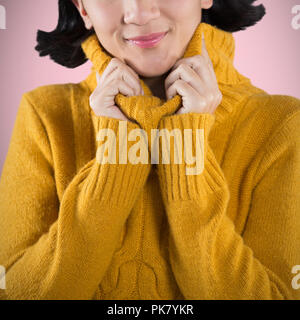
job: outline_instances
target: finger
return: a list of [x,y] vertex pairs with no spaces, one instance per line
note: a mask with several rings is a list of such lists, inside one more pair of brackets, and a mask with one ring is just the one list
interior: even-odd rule
[[109,95],[114,97],[119,93],[120,93],[127,96],[134,96],[135,94],[135,93],[132,87],[130,86],[124,81],[120,79],[112,79],[112,81],[107,84],[107,90],[105,94],[106,96],[110,96]]
[[[170,99],[176,95],[177,94],[181,96],[182,98],[182,105],[183,105],[176,113],[176,114],[192,112],[199,112],[194,108],[193,107],[197,104],[195,103],[201,101],[204,105],[205,101],[199,94],[198,94],[194,88],[184,81],[180,80],[178,80],[170,87],[167,93],[167,95]],[[186,98],[189,97],[194,97],[191,101]],[[197,101],[193,101],[192,100],[194,99],[195,100]]]
[[213,64],[208,53],[206,46],[204,33],[202,33],[202,50],[201,54],[205,59],[208,65],[211,65],[209,66],[213,67]]
[[111,60],[105,69],[101,76],[101,81],[103,81],[116,69],[120,67],[121,68],[128,68],[129,70],[132,74],[134,76],[138,79],[138,75],[130,68],[120,60],[117,58],[112,58]]
[[173,98],[177,94],[183,97],[188,96],[189,96],[192,94],[194,94],[194,89],[186,82],[180,79],[178,80],[170,86],[166,92],[166,95],[168,100]]
[[[140,80],[139,75],[126,63],[125,58],[123,63],[121,60],[117,59],[116,62],[118,65],[123,74],[125,74],[127,73],[131,75],[131,82],[133,86],[134,86],[136,91],[135,90],[136,95],[143,94],[143,89]],[[136,82],[133,81],[136,80]],[[136,88],[137,87],[139,88]]]
[[217,83],[217,80],[213,65],[212,64],[208,64],[206,59],[201,55],[197,55],[189,58],[185,58],[179,61],[175,64],[173,68],[176,70],[176,68],[178,68],[180,64],[186,64],[190,66],[193,70],[195,70],[199,77],[205,81],[207,80],[208,84],[210,78],[213,82]]
[[130,63],[127,62],[127,59],[124,59],[124,62],[121,61],[123,66],[128,69],[129,73],[130,71],[134,77],[136,77],[137,80],[139,80],[139,76],[137,72],[132,68],[134,67],[131,67]]
[[134,96],[135,94],[134,89],[128,84],[124,81],[120,80],[118,80],[117,83],[118,88],[120,93],[124,95],[130,96]]
[[[204,95],[207,90],[208,90],[208,86],[205,82],[205,81],[209,76],[209,80],[211,76],[209,70],[206,69],[204,75],[207,78],[202,78],[197,74],[196,70],[192,69],[189,64],[183,63],[185,64],[182,64],[167,77],[165,81],[165,91],[167,91],[170,86],[176,81],[180,79],[185,81],[186,82],[196,90],[200,94]],[[201,75],[204,73],[199,71],[197,72]],[[208,79],[206,83],[210,83]],[[205,65],[204,68],[208,68]],[[198,68],[195,67],[197,70]]]
[[211,59],[207,50],[205,39],[205,36],[203,32],[202,35],[202,54],[201,54],[204,58],[209,68],[210,74],[211,72],[212,79],[213,79],[216,84],[217,82],[217,80],[215,72],[213,63]]
[[171,71],[175,70],[180,64],[184,63],[186,59],[187,59],[189,58],[184,58],[182,59],[176,61],[176,62],[171,69]]
[[[180,108],[179,108],[175,114],[181,114],[194,112],[196,113],[207,113],[207,111],[202,111],[199,112],[199,109],[193,107],[194,104],[193,104],[186,106],[184,105]],[[204,98],[200,96],[197,99],[198,104],[202,105],[204,107],[206,103]]]
[[196,73],[200,79],[204,82],[207,87],[209,87],[211,84],[214,78],[212,76],[212,71],[211,69],[205,60],[203,56],[199,55],[198,55],[196,56],[195,56],[188,62],[191,67]]
[[117,68],[117,64],[113,61],[115,59],[112,59],[107,66],[100,76],[99,81],[99,83],[104,84],[105,79]]
[[99,71],[96,71],[96,75],[97,85],[101,84],[100,83],[100,80],[101,78],[98,72]]
[[179,110],[175,112],[176,115],[185,113],[186,112],[182,111],[183,107],[182,107],[178,109]]
[[120,120],[127,120],[128,122],[128,119],[120,109],[116,106],[112,106],[108,108],[106,108],[105,112],[105,116],[113,118]]
[[180,109],[176,112],[175,113],[176,115],[188,113],[188,111],[182,106],[183,107],[179,108]]
[[119,62],[116,58],[105,70],[101,79],[101,85],[103,86],[107,86],[112,80],[117,79],[123,80],[126,82],[131,86],[134,91],[134,95],[138,95],[142,93],[142,87],[140,83],[139,78],[138,79],[134,76],[133,72],[130,72],[129,68],[128,68],[121,62]]
[[138,94],[142,92],[142,87],[140,83],[140,79],[138,74],[127,64],[125,59],[124,58],[124,62],[118,59],[116,59],[116,62],[120,68],[123,72],[127,72],[135,79],[136,79],[138,84],[140,88],[138,92],[136,93]]
[[176,69],[172,72],[169,74],[165,80],[165,88],[166,90],[176,81],[180,79],[184,80],[187,82],[191,82],[195,76],[195,71],[192,70],[190,64],[188,64],[188,60],[186,63],[183,63]]
[[175,70],[169,74],[165,80],[165,84],[164,82],[165,87],[165,91],[169,90],[168,89],[175,81],[180,79],[180,72],[179,74],[178,70]]
[[[193,69],[203,81],[208,81],[214,78],[211,78],[212,73],[210,72],[213,71],[209,69],[207,63],[205,59],[202,55],[195,55],[195,56],[187,58],[182,59],[181,65],[182,64],[186,64],[191,67],[192,71]],[[179,67],[178,65],[177,69]]]
[[139,81],[140,80],[139,75],[128,65],[126,64],[124,65],[126,69],[127,70]]
[[121,74],[121,79],[122,79],[130,85],[134,91],[134,92],[136,96],[140,94],[142,94],[142,90],[143,90],[141,85],[139,81],[132,75],[133,74],[127,71],[129,70],[123,70]]

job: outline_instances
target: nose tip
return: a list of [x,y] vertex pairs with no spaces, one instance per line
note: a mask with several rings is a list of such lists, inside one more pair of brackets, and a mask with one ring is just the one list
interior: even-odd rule
[[155,1],[149,0],[145,0],[147,1],[140,0],[142,1],[132,1],[131,5],[127,9],[125,12],[124,17],[124,22],[128,24],[129,23],[137,24],[138,25],[142,25],[146,24],[153,19],[159,18],[160,14],[160,13],[159,9],[155,3]]

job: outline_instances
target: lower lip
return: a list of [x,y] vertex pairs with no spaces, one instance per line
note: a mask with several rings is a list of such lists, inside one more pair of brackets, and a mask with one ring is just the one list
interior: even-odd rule
[[168,33],[166,33],[156,38],[154,38],[150,40],[145,41],[137,40],[125,40],[129,43],[137,46],[143,48],[151,48],[157,45],[167,34]]

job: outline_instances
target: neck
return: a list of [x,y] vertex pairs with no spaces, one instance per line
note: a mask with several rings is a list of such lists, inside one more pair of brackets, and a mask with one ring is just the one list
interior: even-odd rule
[[166,101],[165,82],[166,79],[170,72],[170,70],[165,73],[164,74],[152,77],[150,77],[140,76],[140,80],[141,78],[149,88],[153,94],[153,95],[158,97],[161,99]]

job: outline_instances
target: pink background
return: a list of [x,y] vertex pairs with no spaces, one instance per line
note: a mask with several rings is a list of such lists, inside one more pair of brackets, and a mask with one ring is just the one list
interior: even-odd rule
[[[35,50],[37,29],[52,31],[56,26],[58,14],[57,0],[0,0],[0,4],[6,8],[7,30],[0,30],[0,41],[1,45],[0,56],[1,81],[0,88],[0,172],[1,172],[6,155],[20,100],[23,93],[42,85],[70,82],[80,82],[89,74],[91,66],[89,62],[75,69],[68,69],[53,62],[47,57],[39,57]],[[300,72],[300,29],[294,30],[290,24],[293,17],[291,10],[293,6],[300,5],[300,0],[265,0],[256,2],[256,4],[262,3],[266,6],[267,13],[261,22],[245,31],[235,33],[236,45],[235,65],[239,72],[250,78],[253,84],[272,94],[282,94],[294,96],[300,99],[300,86],[299,82]]]

